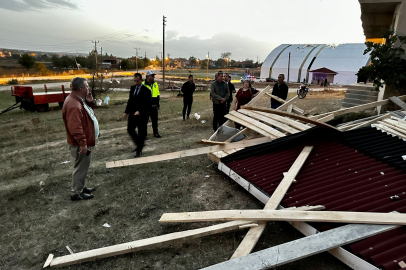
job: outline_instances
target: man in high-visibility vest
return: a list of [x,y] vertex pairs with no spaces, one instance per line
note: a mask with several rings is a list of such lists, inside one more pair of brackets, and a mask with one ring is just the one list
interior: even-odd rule
[[153,131],[154,137],[158,138],[162,138],[161,137],[158,131],[158,112],[160,108],[160,96],[159,87],[157,82],[155,82],[155,74],[152,70],[148,70],[146,73],[146,80],[142,83],[150,90],[152,94],[152,98],[151,102],[152,106],[149,113],[152,124]]

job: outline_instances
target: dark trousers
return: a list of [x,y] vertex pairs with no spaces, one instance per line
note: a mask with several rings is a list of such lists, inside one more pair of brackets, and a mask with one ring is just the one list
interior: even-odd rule
[[149,116],[151,120],[152,124],[153,134],[158,134],[158,108],[156,107],[152,107],[150,111]]
[[227,102],[226,109],[226,114],[228,114],[230,110],[231,104],[231,102]]
[[[141,152],[144,146],[145,136],[146,138],[147,132],[147,123],[148,119],[147,118],[138,116],[130,115],[128,118],[128,123],[127,130],[133,141],[136,146],[136,150],[137,152]],[[138,129],[138,133],[137,134],[136,128]]]
[[225,123],[225,118],[227,107],[226,103],[222,103],[218,104],[213,104],[213,115],[214,113],[213,122],[213,130],[217,130],[218,127]]
[[193,98],[184,98],[183,101],[184,106],[183,107],[183,119],[185,119],[186,112],[187,110],[187,118],[188,116],[188,119],[190,114],[193,101]]

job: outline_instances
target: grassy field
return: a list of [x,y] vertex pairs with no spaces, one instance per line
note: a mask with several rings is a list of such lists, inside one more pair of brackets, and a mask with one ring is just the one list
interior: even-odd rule
[[[87,186],[96,187],[95,198],[90,201],[70,202],[70,185],[73,162],[68,150],[60,108],[56,105],[51,107],[49,113],[27,112],[17,109],[0,116],[0,214],[2,218],[0,242],[0,269],[41,269],[49,253],[53,253],[56,257],[69,254],[65,246],[69,246],[74,252],[78,252],[204,226],[209,223],[158,224],[159,217],[166,212],[195,211],[222,209],[261,209],[263,205],[217,169],[205,155],[141,165],[112,169],[105,169],[105,161],[133,158],[131,151],[134,147],[126,131],[126,123],[122,117],[127,96],[125,92],[110,93],[110,105],[95,109],[102,132],[92,156],[92,161],[87,179]],[[197,239],[157,249],[108,258],[65,268],[70,269],[197,269],[228,260],[248,230],[242,230]],[[182,101],[175,93],[162,92],[161,109],[159,118],[161,139],[151,138],[152,129],[148,127],[149,139],[143,152],[145,156],[201,147],[194,142],[210,137],[212,112],[208,92],[197,92],[195,97],[191,114],[197,112],[202,116],[199,121],[193,119],[183,122],[181,117]],[[259,250],[302,237],[302,235],[285,222],[270,222],[254,250]],[[333,270],[350,269],[333,257],[325,253],[288,264],[275,269]],[[301,101],[301,107],[319,106],[321,111],[339,107],[343,96],[332,93],[316,93]],[[9,91],[0,93],[0,111],[14,103]],[[330,102],[329,108],[324,108],[320,104]],[[269,98],[264,97],[263,105],[269,104]],[[102,227],[107,222],[111,228]]]

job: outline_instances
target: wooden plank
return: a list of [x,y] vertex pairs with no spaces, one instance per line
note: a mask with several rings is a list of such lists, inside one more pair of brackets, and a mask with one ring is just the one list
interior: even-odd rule
[[[303,149],[284,177],[275,190],[268,201],[265,205],[264,210],[276,210],[292,183],[308,157],[313,148],[312,146],[307,146],[303,148]],[[250,253],[255,246],[266,227],[266,222],[261,222],[258,227],[251,228],[232,256],[231,259],[244,256]]]
[[403,261],[399,262],[398,264],[401,269],[405,269],[406,267],[406,263]]
[[301,115],[304,114],[304,110],[294,105],[293,106],[292,108],[293,112],[294,112]]
[[[313,120],[321,118],[326,116],[327,115],[332,114],[335,116],[336,116],[352,112],[359,112],[364,110],[367,109],[388,104],[389,100],[390,99],[386,99],[384,100],[378,101],[365,104],[343,109],[338,110],[322,114],[309,117],[309,118]],[[401,100],[406,100],[406,95],[405,95],[397,97]]]
[[378,117],[368,121],[359,123],[358,125],[354,126],[347,130],[352,130],[363,127],[369,126],[374,123],[378,121],[383,119],[391,117],[389,113],[386,114],[384,114]]
[[390,102],[391,101],[401,108],[401,109],[406,110],[406,103],[405,103],[400,99],[398,98],[400,97],[392,96],[394,97],[389,97]]
[[[68,255],[59,257],[52,260],[51,265],[57,267],[67,266],[94,260],[128,253],[158,247],[196,238],[239,229],[242,226],[249,224],[253,224],[253,222],[247,221],[233,221],[203,228],[185,231],[168,234],[150,238],[120,244],[82,252],[76,253],[73,255]],[[319,210],[324,208],[324,206],[317,205],[319,206],[309,206],[294,208],[285,208],[293,211],[298,210]]]
[[238,258],[204,268],[204,270],[221,270],[225,269],[230,270],[241,270],[246,269],[255,270],[270,269],[282,265],[307,257],[364,239],[399,227],[400,226],[378,225],[367,225],[351,224],[316,234],[280,245],[256,252],[243,257]]
[[252,105],[258,102],[262,97],[264,95],[268,92],[271,87],[269,85],[263,90],[255,97],[248,103],[246,104]]
[[[283,104],[276,109],[278,110],[285,110],[289,107],[288,106],[297,102],[298,97],[297,95],[295,96],[289,100],[288,100]],[[247,104],[250,105],[252,104]]]
[[377,123],[384,126],[392,129],[398,132],[404,136],[406,136],[406,129],[403,129],[391,124],[386,122],[378,121]]
[[299,211],[258,210],[220,210],[216,211],[196,212],[172,213],[166,213],[162,215],[160,222],[190,222],[213,221],[246,220],[255,221],[294,221],[317,222],[355,223],[378,224],[401,225],[406,225],[406,214],[381,213],[361,212],[350,212],[328,211],[317,212]]
[[287,101],[283,99],[269,93],[267,93],[267,95],[283,104]]
[[234,230],[238,230],[240,226],[253,223],[249,221],[234,221],[197,229],[173,233],[159,236],[116,245],[101,248],[82,252],[75,253],[74,255],[68,255],[54,258],[51,263],[51,267],[59,267],[72,265],[89,261],[133,252],[150,248],[161,247],[161,246],[201,237],[215,234]]
[[70,254],[74,254],[73,250],[68,246],[66,246],[66,248],[69,252]]
[[393,135],[397,136],[401,138],[406,139],[406,135],[404,135],[404,134],[397,131],[387,126],[385,126],[381,124],[373,124],[373,126],[381,130],[389,133]]
[[334,129],[338,130],[336,128],[330,125],[316,121],[306,117],[297,115],[295,114],[285,112],[264,107],[256,106],[242,106],[241,108],[250,110],[261,111],[269,113],[276,114],[282,116],[287,116],[291,118],[299,120],[303,122],[308,123],[324,128]]
[[300,130],[296,129],[278,121],[267,117],[255,111],[243,109],[239,109],[241,110],[237,111],[248,116],[252,118],[263,122],[276,127],[290,134],[292,134],[300,132]]
[[[327,251],[331,254],[344,263],[350,267],[355,270],[380,270],[369,263],[347,251],[340,247],[334,249]],[[218,168],[221,171],[230,176],[232,180],[239,178],[239,181],[235,180],[239,185],[244,186],[249,186],[246,188],[244,187],[247,191],[261,202],[266,204],[270,197],[265,195],[254,186],[250,185],[249,182],[234,172],[223,163],[219,163]],[[295,222],[287,222],[290,224],[296,229],[306,236],[307,236],[319,233],[320,232],[306,222]]]
[[265,206],[263,210],[272,210],[276,209],[282,200],[290,186],[305,162],[310,154],[313,148],[312,146],[307,146],[303,148],[303,149],[284,177],[278,186]]
[[260,114],[267,117],[278,121],[287,125],[289,125],[301,131],[308,130],[306,129],[312,128],[295,120],[291,119],[290,118],[277,115],[270,113],[259,111],[254,111],[253,109],[253,112]]
[[230,114],[254,125],[262,129],[276,137],[283,137],[286,135],[282,133],[269,126],[251,118],[243,114],[236,111],[231,111]]
[[272,140],[268,137],[249,140],[245,140],[238,142],[230,143],[223,145],[210,146],[201,148],[187,150],[164,154],[146,157],[124,160],[106,162],[106,168],[122,167],[127,166],[149,163],[154,162],[174,159],[204,154],[231,149],[245,147],[256,145],[271,141]]
[[334,114],[330,114],[328,115],[327,115],[323,117],[318,119],[317,121],[319,122],[323,122],[323,123],[331,120],[334,119]]
[[227,143],[225,142],[214,141],[208,140],[203,140],[195,142],[199,144],[212,145],[223,145]]
[[386,118],[382,121],[388,123],[392,125],[402,129],[406,129],[406,121],[399,119],[395,119],[397,120],[390,119],[390,117]]
[[251,124],[251,122],[248,122],[242,119],[230,114],[227,114],[225,117],[248,128],[266,137],[271,137],[269,138],[274,139],[279,138],[270,133],[260,128],[255,125]]
[[53,254],[49,254],[49,257],[48,255],[47,259],[44,264],[43,268],[45,268],[49,266],[50,266],[50,265],[52,261],[54,256]]
[[237,133],[225,141],[226,142],[230,142],[235,138],[240,135],[243,134],[247,133],[249,130],[250,129],[245,128],[241,130]]
[[287,110],[287,113],[292,113],[293,108],[293,104],[289,104],[291,105],[288,105],[286,112]]
[[259,225],[256,223],[252,223],[254,224],[250,224],[239,226],[239,229],[248,228],[256,227]]

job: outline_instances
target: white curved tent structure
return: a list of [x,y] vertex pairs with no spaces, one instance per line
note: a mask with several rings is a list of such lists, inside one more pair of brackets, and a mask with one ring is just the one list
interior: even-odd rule
[[[318,80],[327,78],[329,83],[336,84],[342,84],[347,85],[356,82],[357,79],[356,74],[361,67],[369,64],[369,54],[363,55],[363,53],[366,48],[366,44],[341,44],[337,46],[324,44],[282,44],[272,51],[265,60],[261,68],[261,78],[277,78],[278,74],[283,73],[287,81],[292,82],[301,82],[305,78],[307,82],[312,81],[317,83]],[[334,72],[336,74],[331,73],[325,74],[326,69]],[[288,71],[289,61],[289,53],[290,55],[290,67]]]

